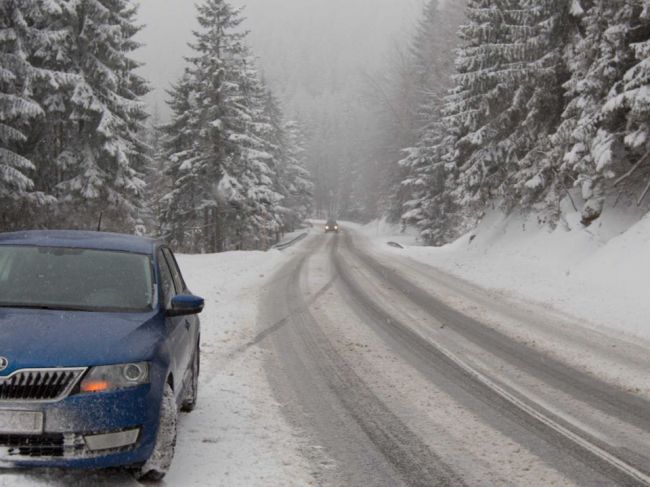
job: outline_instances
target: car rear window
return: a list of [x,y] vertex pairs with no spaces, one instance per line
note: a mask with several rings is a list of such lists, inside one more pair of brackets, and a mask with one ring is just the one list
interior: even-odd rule
[[150,257],[146,255],[113,251],[27,246],[0,246],[0,307],[15,307],[64,309],[88,311],[144,311],[152,309],[155,296],[152,275],[152,266]]

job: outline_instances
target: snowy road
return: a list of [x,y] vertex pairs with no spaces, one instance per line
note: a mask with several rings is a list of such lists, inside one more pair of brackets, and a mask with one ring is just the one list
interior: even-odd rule
[[[379,252],[350,228],[339,235],[314,235],[301,244],[293,259],[277,272],[263,300],[260,342],[270,354],[266,370],[275,395],[291,425],[307,438],[301,452],[311,463],[318,483],[330,485],[650,485],[650,401],[628,385],[644,379],[638,372],[650,369],[649,353],[638,345],[580,330],[580,324],[568,325],[542,309],[532,310],[492,300],[490,295],[413,260]],[[541,328],[564,343],[553,354],[547,353],[530,338]],[[576,364],[615,363],[619,381],[605,382],[598,370]],[[590,358],[581,361],[572,344],[581,333]]]

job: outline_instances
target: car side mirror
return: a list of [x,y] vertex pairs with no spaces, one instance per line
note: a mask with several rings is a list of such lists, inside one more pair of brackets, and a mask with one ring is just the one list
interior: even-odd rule
[[204,307],[205,302],[203,298],[192,295],[178,295],[172,298],[170,308],[165,312],[169,316],[178,316],[195,315],[201,313]]

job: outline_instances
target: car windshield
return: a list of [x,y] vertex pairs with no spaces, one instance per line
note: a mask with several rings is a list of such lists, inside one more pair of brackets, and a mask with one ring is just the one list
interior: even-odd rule
[[151,259],[146,255],[112,251],[28,246],[0,246],[0,307],[16,307],[92,311],[146,311],[152,308],[154,297]]
[[337,225],[336,221],[334,220],[329,220],[327,223],[328,226],[333,226]]

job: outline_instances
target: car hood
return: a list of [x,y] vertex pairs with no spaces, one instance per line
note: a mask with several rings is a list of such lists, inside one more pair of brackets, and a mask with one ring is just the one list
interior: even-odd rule
[[0,308],[0,357],[7,358],[8,366],[0,375],[5,376],[18,369],[44,367],[70,367],[115,364],[149,359],[162,337],[162,330],[164,319],[161,313],[154,312],[144,313],[114,313],[18,309]]

